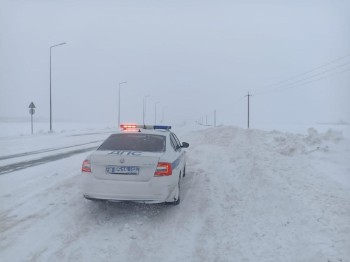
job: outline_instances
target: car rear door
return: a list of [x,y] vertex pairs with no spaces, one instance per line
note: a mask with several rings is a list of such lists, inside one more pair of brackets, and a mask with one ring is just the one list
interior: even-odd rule
[[185,157],[184,152],[185,152],[182,148],[179,140],[174,133],[170,133],[170,141],[172,146],[175,151],[176,157],[175,156],[175,160],[173,163],[173,169],[178,169],[183,170]]

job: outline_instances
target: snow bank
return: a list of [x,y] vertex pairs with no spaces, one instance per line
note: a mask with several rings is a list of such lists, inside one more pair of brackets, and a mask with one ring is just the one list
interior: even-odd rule
[[[94,203],[84,200],[79,189],[80,167],[86,153],[0,176],[0,261],[6,261],[201,261],[263,261],[305,262],[314,261],[329,262],[350,261],[350,182],[350,142],[339,133],[332,130],[321,132],[311,129],[305,134],[297,134],[274,131],[248,130],[235,127],[208,128],[191,126],[173,127],[182,141],[188,142],[186,176],[182,183],[182,201],[179,206],[154,205],[150,206],[126,203]],[[36,136],[31,142],[51,147],[60,143],[80,143],[100,139],[101,135],[91,131],[91,135],[77,136],[55,135],[55,140],[43,139],[47,136]],[[6,139],[6,146],[14,147],[20,138]]]
[[329,147],[328,143],[337,143],[344,139],[344,138],[341,132],[330,129],[325,133],[319,133],[315,128],[309,128],[307,131],[307,135],[284,133],[275,131],[270,133],[273,137],[272,145],[276,151],[283,155],[288,156],[292,156],[298,154],[307,154],[319,150],[324,151],[328,151]]
[[[197,219],[197,223],[201,223],[201,235],[208,240],[199,248],[200,258],[206,261],[350,261],[350,219],[350,208],[349,204],[350,194],[350,143],[342,137],[341,133],[331,130],[322,133],[310,128],[306,135],[287,133],[276,131],[247,130],[233,127],[220,127],[191,133],[188,140],[192,142],[189,157],[196,180],[196,191],[200,193],[206,205],[200,209],[201,214],[205,214],[203,219]],[[216,241],[211,238],[211,231],[220,240]]]

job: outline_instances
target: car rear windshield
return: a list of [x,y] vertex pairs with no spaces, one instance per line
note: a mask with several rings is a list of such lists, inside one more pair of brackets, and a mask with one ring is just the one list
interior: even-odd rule
[[139,151],[148,152],[165,152],[166,137],[161,135],[145,134],[137,134],[115,134],[111,135],[108,139],[104,141],[98,150],[114,150],[112,151],[119,150]]

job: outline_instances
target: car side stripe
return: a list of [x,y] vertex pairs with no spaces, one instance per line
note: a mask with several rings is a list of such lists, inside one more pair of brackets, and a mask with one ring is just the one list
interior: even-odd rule
[[181,161],[182,156],[183,158],[183,153],[173,162],[172,163],[172,169],[176,169],[180,163]]

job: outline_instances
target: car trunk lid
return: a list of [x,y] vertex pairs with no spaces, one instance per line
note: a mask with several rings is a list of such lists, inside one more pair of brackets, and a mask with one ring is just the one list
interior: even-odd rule
[[127,151],[96,151],[91,157],[91,169],[94,176],[99,179],[113,180],[124,181],[149,181],[153,177],[159,160],[164,153],[160,152],[149,152]]

